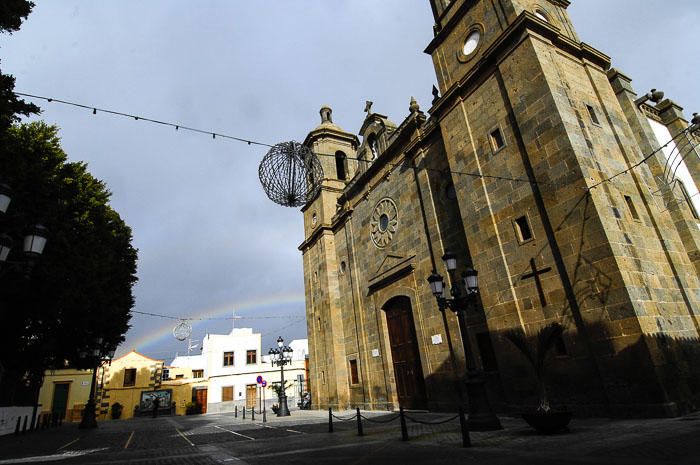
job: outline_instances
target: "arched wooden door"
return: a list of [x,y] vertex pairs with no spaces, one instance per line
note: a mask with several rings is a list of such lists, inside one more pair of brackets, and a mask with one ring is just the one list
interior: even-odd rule
[[388,301],[383,308],[386,314],[386,318],[392,355],[394,373],[399,401],[404,408],[419,409],[424,409],[427,405],[425,386],[412,311],[410,299],[404,296],[399,296]]

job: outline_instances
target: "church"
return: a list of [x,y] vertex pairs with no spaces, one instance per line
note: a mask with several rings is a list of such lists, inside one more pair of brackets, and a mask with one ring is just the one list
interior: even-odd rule
[[[450,411],[470,401],[464,376],[480,379],[494,411],[518,411],[537,405],[538,383],[530,364],[505,335],[515,330],[533,345],[540,329],[557,322],[564,330],[547,356],[544,380],[552,406],[587,415],[640,416],[675,416],[700,406],[700,285],[699,148],[700,117],[688,122],[681,107],[657,91],[638,96],[626,74],[611,67],[611,58],[580,40],[567,12],[569,0],[430,0],[435,22],[434,37],[424,51],[431,55],[438,83],[431,107],[424,112],[412,98],[405,118],[397,124],[368,105],[359,134],[349,133],[333,120],[331,107],[320,108],[321,123],[303,141],[322,163],[324,176],[319,194],[303,207],[305,240],[299,247],[303,260],[310,363],[310,388],[316,408],[411,409]],[[460,276],[469,269],[478,272],[478,295],[462,316],[441,306],[428,281],[431,276],[444,276],[444,299],[450,299],[449,286],[462,287]],[[453,257],[454,272],[448,274],[446,258]]]

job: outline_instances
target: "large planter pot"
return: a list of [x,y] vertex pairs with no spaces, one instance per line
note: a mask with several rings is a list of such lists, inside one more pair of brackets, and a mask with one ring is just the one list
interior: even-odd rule
[[572,412],[552,411],[536,411],[538,412],[524,413],[522,416],[527,423],[541,434],[552,434],[565,431],[572,418]]

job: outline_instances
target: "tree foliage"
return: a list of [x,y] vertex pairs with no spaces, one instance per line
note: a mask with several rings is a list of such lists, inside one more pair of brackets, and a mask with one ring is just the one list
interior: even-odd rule
[[[29,116],[28,115],[37,113],[41,110],[35,105],[18,98],[14,91],[15,80],[13,76],[0,73],[0,131],[6,130],[11,124],[19,121],[19,115]],[[34,5],[33,3],[26,0],[2,0],[0,3],[0,33],[11,33],[18,30],[22,22],[29,14]]]
[[6,32],[11,34],[19,29],[23,20],[26,19],[34,6],[34,3],[26,0],[3,0],[0,3],[0,33]]
[[[49,229],[49,241],[44,252],[27,277],[23,265],[4,275],[0,281],[0,310],[4,333],[0,341],[0,359],[6,370],[3,383],[5,389],[28,374],[39,378],[46,367],[62,367],[66,360],[73,366],[91,367],[92,362],[79,357],[81,351],[95,349],[98,338],[103,338],[102,346],[116,347],[129,327],[130,310],[133,305],[132,287],[136,280],[136,251],[131,245],[131,230],[109,205],[110,193],[103,182],[93,177],[83,163],[70,163],[60,146],[57,128],[40,122],[12,126],[0,136],[0,177],[13,188],[13,200],[3,222],[3,228],[17,238],[27,225],[42,224]],[[21,250],[13,250],[10,259],[22,261]]]

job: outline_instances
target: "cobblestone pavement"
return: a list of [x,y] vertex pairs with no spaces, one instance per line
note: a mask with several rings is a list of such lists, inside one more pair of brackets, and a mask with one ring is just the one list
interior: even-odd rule
[[323,411],[293,411],[291,417],[281,418],[270,416],[264,424],[260,415],[254,420],[223,414],[183,417],[163,417],[101,422],[96,430],[82,431],[73,424],[22,435],[0,436],[0,464],[37,463],[160,465],[175,464],[215,464],[226,463],[259,465],[276,464],[374,464],[413,463],[448,464],[466,461],[478,464],[523,464],[700,465],[700,413],[674,419],[635,420],[574,419],[568,433],[549,436],[536,435],[521,419],[502,417],[503,431],[471,433],[473,448],[463,448],[458,419],[454,415],[417,412],[407,412],[408,441],[402,442],[398,414],[386,412],[362,412],[363,436],[358,436],[353,411],[335,413],[333,434],[328,432],[328,413]]

